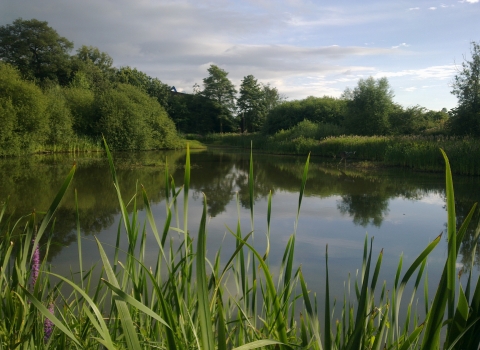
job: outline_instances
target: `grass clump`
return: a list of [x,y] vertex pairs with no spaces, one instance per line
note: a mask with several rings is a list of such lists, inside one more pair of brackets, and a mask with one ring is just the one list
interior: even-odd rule
[[[190,181],[190,159],[188,147],[183,187],[178,188],[169,175],[167,166],[164,180],[166,220],[159,228],[152,213],[146,189],[140,188],[137,196],[128,202],[123,200],[110,151],[105,145],[122,217],[118,229],[113,261],[106,253],[102,242],[96,240],[102,267],[100,278],[94,278],[94,269],[85,267],[82,258],[82,241],[78,224],[79,272],[67,277],[56,274],[46,263],[51,236],[47,230],[75,172],[74,166],[48,210],[40,221],[39,214],[33,213],[13,224],[5,215],[7,202],[0,212],[0,294],[0,348],[151,349],[362,349],[476,349],[480,343],[480,282],[472,279],[471,270],[465,288],[457,281],[455,267],[460,243],[474,211],[474,207],[461,226],[456,228],[453,186],[449,163],[445,153],[448,221],[448,258],[432,304],[428,299],[428,284],[425,282],[425,316],[416,313],[413,303],[425,272],[428,255],[440,241],[440,236],[431,242],[402,275],[402,260],[400,260],[391,292],[378,279],[383,253],[376,260],[372,256],[372,243],[366,237],[361,272],[354,283],[354,296],[345,293],[340,312],[336,311],[331,299],[328,270],[328,246],[326,257],[325,300],[319,301],[309,291],[301,269],[294,267],[295,237],[308,173],[309,157],[303,170],[294,231],[286,246],[278,274],[274,276],[270,262],[270,223],[272,195],[268,196],[266,252],[259,252],[250,242],[254,232],[254,171],[251,154],[249,172],[250,226],[245,232],[241,227],[239,215],[236,227],[227,229],[235,241],[235,250],[227,261],[220,261],[220,251],[211,259],[206,255],[207,219],[207,198],[204,196],[202,216],[195,241],[188,223],[188,205]],[[146,266],[146,235],[153,235],[159,248],[155,266]],[[414,290],[406,305],[408,317],[400,324],[399,315],[405,286],[413,282]],[[120,250],[119,243],[122,235],[126,235],[128,243],[125,261],[119,262]],[[179,247],[174,247],[169,237],[174,230],[184,237]],[[139,222],[138,200],[144,202],[146,222]],[[183,192],[183,223],[180,218],[178,207]],[[325,312],[322,320],[318,312],[319,302],[324,305]],[[234,281],[234,291],[227,286],[227,281]],[[44,242],[41,250],[43,259],[39,254],[39,242]]]

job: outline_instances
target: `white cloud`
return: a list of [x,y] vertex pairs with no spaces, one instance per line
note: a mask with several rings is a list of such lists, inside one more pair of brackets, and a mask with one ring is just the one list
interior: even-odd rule
[[434,7],[429,7],[429,10],[435,10],[438,8]]
[[401,47],[407,47],[411,46],[405,43],[401,43],[401,44],[394,46],[392,46],[392,49],[397,49]]
[[450,79],[456,72],[456,65],[445,65],[441,66],[433,66],[421,69],[415,69],[403,70],[395,72],[379,72],[375,74],[374,78],[387,77],[399,77],[410,76],[416,79],[437,79],[441,80]]
[[408,9],[410,10],[408,11],[420,10],[420,8],[418,7],[413,7]]
[[408,87],[410,88],[405,88],[404,91],[411,92],[417,90],[417,87]]

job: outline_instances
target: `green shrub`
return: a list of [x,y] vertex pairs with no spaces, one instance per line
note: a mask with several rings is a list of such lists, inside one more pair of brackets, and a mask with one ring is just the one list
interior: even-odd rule
[[118,84],[114,89],[110,89],[96,97],[96,113],[98,120],[96,124],[97,133],[102,133],[113,149],[130,150],[143,150],[148,149],[171,148],[179,147],[179,139],[176,132],[174,123],[170,120],[166,112],[155,99],[149,96],[137,87],[126,84]]
[[[18,71],[11,66],[0,62],[0,91],[3,114],[8,113],[12,113],[7,122],[11,131],[9,138],[16,144],[18,141],[20,152],[27,152],[32,151],[47,140],[48,136],[48,116],[46,112],[48,100],[39,88],[34,84],[30,82],[22,80]],[[18,149],[15,145],[12,150]],[[5,141],[6,134],[3,138]],[[12,122],[14,126],[12,130]]]

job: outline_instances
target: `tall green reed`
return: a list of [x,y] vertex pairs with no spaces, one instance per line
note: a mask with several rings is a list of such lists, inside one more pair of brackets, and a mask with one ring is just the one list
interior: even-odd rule
[[[448,225],[448,258],[432,304],[428,300],[426,262],[430,253],[440,241],[440,236],[431,242],[402,275],[403,259],[399,262],[392,288],[388,293],[386,282],[379,283],[383,252],[374,260],[372,253],[373,240],[365,239],[362,267],[353,284],[353,294],[348,279],[340,311],[336,310],[337,302],[331,300],[328,267],[328,247],[326,251],[325,292],[323,326],[318,309],[319,300],[309,292],[301,268],[294,265],[295,239],[310,161],[308,157],[303,171],[294,229],[285,249],[276,278],[270,257],[271,193],[268,198],[266,248],[263,254],[254,247],[254,172],[252,151],[250,155],[249,181],[250,227],[246,235],[242,230],[239,213],[236,228],[226,228],[235,241],[235,250],[224,263],[217,252],[212,261],[207,254],[207,199],[204,195],[202,215],[197,236],[191,234],[188,224],[188,197],[190,177],[190,158],[187,146],[184,185],[178,189],[165,166],[166,220],[159,229],[151,208],[146,189],[138,188],[139,195],[125,201],[120,190],[112,155],[105,142],[105,148],[122,216],[118,227],[113,263],[105,251],[104,244],[96,239],[101,262],[101,277],[94,277],[95,266],[86,270],[82,257],[82,243],[77,209],[77,238],[80,272],[67,277],[50,271],[45,259],[52,237],[47,230],[75,172],[74,166],[46,213],[33,213],[14,223],[5,217],[7,202],[0,212],[0,287],[2,300],[0,308],[0,348],[40,348],[175,349],[197,348],[202,349],[398,349],[477,348],[480,343],[480,281],[473,281],[471,268],[465,288],[457,281],[455,267],[460,243],[475,209],[471,211],[460,228],[456,229],[452,178],[448,159],[443,152],[446,170]],[[44,241],[42,249],[43,257],[37,281],[29,288],[30,266],[36,247]],[[401,324],[399,315],[406,286],[414,276],[413,291],[407,303],[407,316]],[[153,235],[159,251],[151,268],[146,250],[147,235]],[[424,279],[425,317],[417,313],[414,305],[422,279]],[[43,325],[46,318],[55,326],[50,336],[45,342]],[[146,216],[145,222],[139,222],[137,199],[143,200]],[[184,191],[183,224],[178,214],[177,200]],[[179,244],[174,244],[172,232],[178,232],[183,239]],[[121,235],[127,238],[126,252],[120,250]],[[53,315],[50,307],[52,300],[56,306]],[[230,289],[232,279],[236,288]]]

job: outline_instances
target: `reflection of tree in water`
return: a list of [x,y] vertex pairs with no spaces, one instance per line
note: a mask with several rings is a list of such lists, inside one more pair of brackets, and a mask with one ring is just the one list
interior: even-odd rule
[[389,211],[388,206],[388,199],[378,194],[341,195],[342,201],[337,206],[341,213],[350,215],[353,219],[354,224],[365,227],[370,224],[380,227],[383,221],[384,216],[388,214]]
[[[268,174],[263,166],[254,162],[254,168],[253,179],[254,183],[253,194],[253,201],[255,202],[261,199],[266,198],[271,190],[272,190],[270,181],[267,180]],[[239,195],[239,199],[241,206],[247,209],[250,209],[250,203],[249,180],[248,181],[249,173],[249,164],[247,168],[239,169],[238,175],[235,182]]]
[[[463,266],[461,271],[465,273],[470,271],[472,263],[477,266],[480,266],[480,255],[479,248],[480,241],[479,237],[480,227],[480,209],[477,208],[468,226],[461,244],[459,253],[462,255],[461,262]],[[461,226],[473,205],[473,201],[464,198],[462,199],[456,199],[455,203],[456,207],[457,225],[457,229]],[[475,254],[473,257],[474,249],[476,248]]]
[[[433,193],[444,195],[444,180],[436,175],[395,171],[395,176],[380,175],[376,172],[351,169],[340,171],[335,167],[325,169],[313,159],[310,165],[305,196],[331,197],[341,196],[336,208],[343,214],[351,216],[355,224],[364,226],[371,225],[380,226],[388,212],[389,199],[399,197],[416,200]],[[104,153],[88,158],[77,159],[78,168],[72,184],[57,213],[50,258],[59,254],[63,248],[76,240],[76,221],[74,195],[73,189],[77,188],[81,230],[83,235],[97,234],[111,226],[119,212],[118,203]],[[0,201],[11,195],[9,210],[5,215],[13,215],[12,222],[35,208],[38,212],[46,210],[60,187],[73,162],[72,156],[50,156],[9,159],[0,161]],[[249,153],[202,152],[192,153],[191,191],[195,194],[206,193],[209,214],[214,217],[225,211],[228,204],[234,197],[234,193],[238,191],[242,207],[249,208],[249,191],[248,187]],[[185,153],[142,152],[138,153],[121,153],[114,155],[116,168],[124,199],[128,202],[135,194],[135,188],[141,184],[146,188],[150,200],[156,204],[164,199],[164,172],[165,154],[168,156],[169,172],[173,177],[177,186],[183,184]],[[304,160],[300,158],[259,155],[254,155],[254,201],[267,197],[270,190],[298,193],[303,172]],[[478,178],[463,178],[455,183],[457,223],[461,224],[474,203],[480,199],[480,192],[477,188]],[[470,266],[476,233],[480,217],[478,209],[461,245],[462,262],[467,270]],[[476,264],[480,264],[480,248],[474,258]],[[138,205],[140,211],[144,202],[140,199]]]
[[[195,190],[194,196],[198,198],[201,192],[206,194],[207,200],[208,212],[210,216],[214,217],[225,211],[228,204],[234,197],[234,193],[238,191],[241,205],[246,208],[250,208],[249,199],[248,176],[249,172],[249,154],[244,153],[236,154],[214,153],[206,152],[192,157],[191,188]],[[268,187],[269,182],[267,178],[268,174],[265,170],[265,166],[260,162],[254,161],[254,201],[265,198],[270,190]]]
[[[234,189],[234,179],[235,175],[232,172],[235,163],[231,156],[220,154],[211,155],[207,153],[194,155],[191,160],[192,164],[190,187],[194,190],[194,198],[200,198],[202,192],[206,194],[207,200],[208,212],[210,216],[214,217],[225,211],[227,205],[230,201],[232,197]],[[178,181],[183,181],[183,179],[178,178]],[[178,176],[183,175],[178,172]]]
[[[55,224],[53,228],[48,228],[40,243],[43,247],[47,241],[49,235],[53,235],[48,257],[49,261],[60,253],[63,248],[76,241],[76,209],[73,190],[77,188],[79,218],[80,228],[83,235],[99,234],[113,224],[115,216],[119,214],[118,202],[105,155],[94,155],[90,158],[83,158],[77,161],[77,169],[72,182],[55,215]],[[73,162],[71,155],[33,157],[28,160],[21,158],[14,158],[4,162],[0,162],[0,174],[2,178],[0,185],[0,196],[12,195],[6,215],[11,216],[11,223],[16,222],[23,214],[31,212],[35,208],[37,212],[46,210],[55,196],[70,169]],[[145,152],[133,155],[122,154],[116,158],[117,173],[125,202],[134,196],[137,185],[143,184],[147,190],[151,202],[157,203],[164,199],[163,187],[164,169],[160,164],[165,164],[165,152]],[[176,153],[168,152],[169,158],[169,164],[174,164],[184,152]],[[140,196],[136,206],[140,209],[144,206]],[[171,173],[175,170],[172,166]]]

